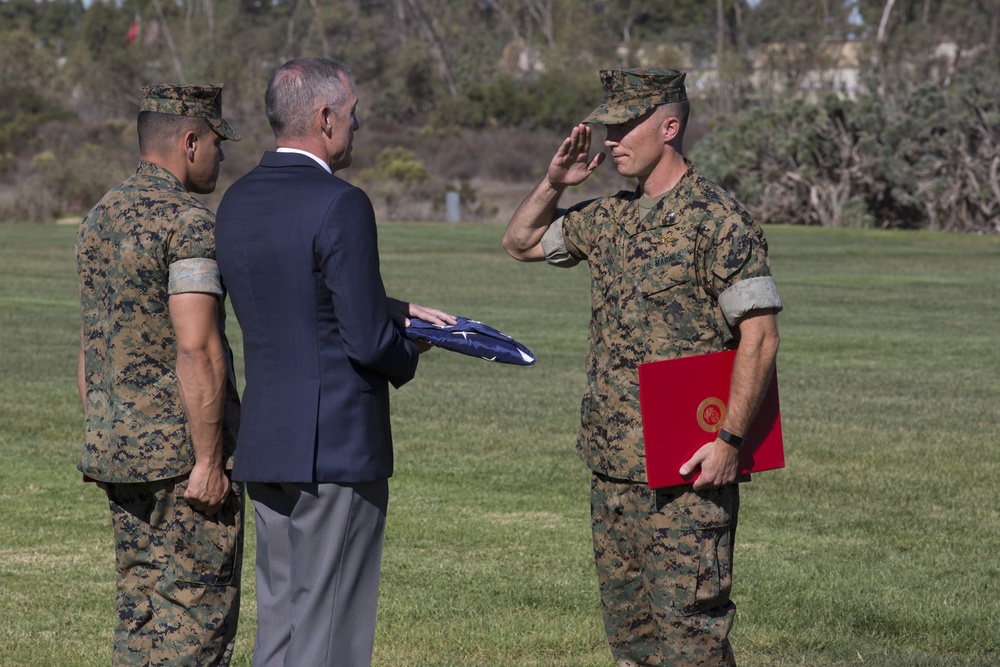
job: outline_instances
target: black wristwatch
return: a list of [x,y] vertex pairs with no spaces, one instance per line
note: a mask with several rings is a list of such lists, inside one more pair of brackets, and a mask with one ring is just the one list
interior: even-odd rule
[[736,449],[740,449],[744,443],[745,439],[744,437],[738,436],[724,429],[720,429],[717,435],[719,439],[736,448]]

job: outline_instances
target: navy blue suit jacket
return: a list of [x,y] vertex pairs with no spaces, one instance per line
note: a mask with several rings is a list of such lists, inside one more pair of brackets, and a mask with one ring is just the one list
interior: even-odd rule
[[326,172],[313,160],[302,154],[267,152],[258,166],[228,189],[217,212],[216,258],[243,334],[246,380],[241,425],[233,475],[239,481],[276,482],[363,482],[390,477],[392,469],[388,382],[398,387],[413,377],[419,356],[415,345],[391,322],[379,266],[376,225],[370,200],[363,191]]

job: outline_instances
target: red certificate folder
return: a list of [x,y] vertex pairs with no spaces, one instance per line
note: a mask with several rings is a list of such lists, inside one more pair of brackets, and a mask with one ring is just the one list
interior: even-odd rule
[[[702,445],[713,440],[721,426],[728,402],[732,366],[736,354],[735,350],[639,364],[639,394],[645,446],[648,485],[650,489],[691,483],[698,476],[698,470],[683,478],[678,471]],[[777,376],[775,371],[760,409],[740,451],[740,474],[784,468],[784,453],[779,408]]]

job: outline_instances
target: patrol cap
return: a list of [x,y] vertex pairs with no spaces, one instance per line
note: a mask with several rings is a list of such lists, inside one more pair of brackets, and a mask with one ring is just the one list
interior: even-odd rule
[[642,115],[658,105],[682,101],[687,99],[686,90],[684,85],[685,73],[675,70],[648,67],[644,68],[600,70],[603,88],[601,105],[585,118],[583,122],[610,125],[620,124]]
[[141,87],[143,97],[140,110],[183,116],[205,118],[216,134],[224,139],[239,141],[241,137],[222,117],[222,84],[194,85],[159,84]]

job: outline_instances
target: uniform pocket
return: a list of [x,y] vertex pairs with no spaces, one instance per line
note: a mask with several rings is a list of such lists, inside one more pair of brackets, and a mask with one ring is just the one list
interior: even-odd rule
[[684,277],[683,268],[676,266],[667,266],[646,272],[640,276],[638,286],[644,300],[658,300],[669,299],[671,292],[687,282]]
[[671,589],[673,593],[670,604],[680,615],[689,615],[724,605],[729,601],[732,583],[732,539],[733,489],[724,488],[700,492],[688,491],[665,501],[663,510],[671,516],[676,532],[676,560]]
[[181,484],[176,484],[175,491],[176,514],[174,521],[165,528],[168,541],[168,553],[172,551],[172,569],[175,582],[212,586],[227,586],[234,582],[241,563],[243,510],[244,502],[242,485],[233,484],[222,508],[215,515],[206,515],[192,508],[183,497],[187,484],[186,480]]
[[683,337],[686,333],[678,328],[679,322],[687,317],[687,311],[690,301],[690,287],[682,266],[666,265],[645,271],[639,276],[637,285],[640,296],[639,306],[644,326],[650,335],[649,340],[657,354],[663,354],[663,348],[673,346],[679,337]]

